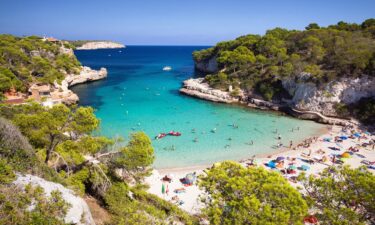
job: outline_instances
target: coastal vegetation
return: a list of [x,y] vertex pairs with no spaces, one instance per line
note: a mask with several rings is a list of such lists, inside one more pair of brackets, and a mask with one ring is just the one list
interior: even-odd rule
[[[331,81],[346,78],[353,79],[365,75],[375,77],[375,19],[367,19],[362,24],[340,22],[327,27],[321,27],[315,23],[309,25],[302,31],[277,28],[267,31],[265,35],[245,35],[230,41],[221,42],[210,48],[194,52],[193,57],[197,64],[202,63],[207,64],[214,59],[217,64],[216,72],[206,75],[206,81],[213,87],[227,91],[229,85],[242,90],[251,95],[258,95],[269,101],[274,100],[278,101],[283,98],[291,98],[290,93],[282,86],[282,81],[289,79],[294,80],[296,76],[305,75],[305,82],[313,83],[318,86],[323,86]],[[364,99],[360,108],[371,107],[371,99]],[[364,121],[374,116],[373,111],[359,118]]]
[[[41,187],[29,185],[21,189],[13,183],[20,174],[31,174],[62,185],[74,191],[78,196],[93,196],[103,209],[111,213],[107,224],[198,224],[198,217],[189,214],[173,204],[146,192],[147,188],[143,181],[146,176],[150,175],[155,156],[150,138],[143,132],[134,133],[124,141],[122,137],[110,138],[94,135],[100,125],[100,121],[94,114],[94,109],[90,107],[67,106],[62,104],[45,107],[33,102],[20,105],[0,105],[0,224],[64,224],[64,218],[71,206],[64,200],[59,192],[52,192],[51,196],[45,196]],[[302,185],[301,193],[278,173],[258,167],[244,167],[238,163],[226,161],[215,165],[199,178],[199,185],[207,194],[202,200],[207,205],[200,216],[215,224],[303,224],[303,219],[313,212],[323,224],[374,224],[374,175],[363,168],[353,169],[346,167],[337,169],[329,168],[318,177],[301,174],[298,179]],[[238,96],[241,90],[257,92],[268,100],[287,95],[281,84],[281,79],[292,76],[297,73],[310,73],[309,81],[319,85],[343,76],[347,77],[374,76],[374,40],[375,22],[371,18],[360,25],[341,22],[323,29],[316,24],[310,24],[305,31],[290,31],[279,28],[268,31],[265,36],[247,35],[232,41],[220,43],[215,47],[194,53],[195,60],[204,61],[216,56],[220,68],[218,72],[207,76],[206,80],[213,86],[224,89],[230,85],[234,87],[231,95]],[[61,81],[67,73],[78,73],[80,65],[74,55],[60,52],[62,48],[72,48],[71,43],[51,42],[35,37],[18,38],[10,35],[0,35],[0,93],[14,88],[24,93],[31,82],[51,83]],[[375,103],[370,97],[352,105],[337,105],[337,110],[343,115],[356,115],[363,121],[374,123]]]
[[215,166],[206,172],[206,176],[202,177],[200,184],[206,191],[210,195],[210,199],[207,199],[207,207],[204,211],[212,224],[277,224],[281,225],[294,224],[302,224],[303,219],[307,212],[307,204],[300,193],[294,188],[279,174],[275,172],[270,172],[260,167],[246,168],[237,163],[227,161]]
[[[11,183],[15,178],[15,173],[29,173],[54,182],[60,183],[73,190],[79,195],[92,195],[113,215],[110,224],[139,224],[162,223],[166,220],[175,221],[180,221],[186,224],[193,224],[195,219],[172,204],[147,193],[141,179],[150,172],[150,166],[154,160],[154,152],[149,138],[142,132],[133,134],[126,145],[121,143],[121,138],[110,139],[98,136],[92,136],[91,132],[99,126],[99,120],[94,116],[92,107],[68,107],[64,105],[56,105],[48,109],[35,103],[14,106],[0,105],[0,154],[2,159],[0,163],[0,177],[1,181],[0,192],[0,199],[1,203],[0,214],[9,214],[9,217],[4,217],[6,222],[13,221],[16,215],[25,218],[17,224],[30,224],[30,221],[41,221],[46,225],[52,218],[56,218],[56,224],[64,222],[57,219],[62,218],[68,207],[60,198],[58,193],[52,195],[51,199],[43,197],[41,188],[20,190],[11,195],[6,194],[13,188]],[[23,202],[20,209],[4,207],[12,202],[21,201],[23,195],[28,199],[37,199],[41,204],[40,208],[36,208],[36,213],[22,209],[28,206],[29,201]],[[43,207],[49,207],[49,211],[42,212]],[[54,202],[53,208],[50,202]]]
[[261,167],[250,167],[246,168],[235,162],[226,161],[221,163],[217,163],[202,176],[199,184],[209,196],[203,199],[207,206],[202,212],[208,218],[212,224],[303,224],[305,218],[313,211],[321,224],[357,224],[372,224],[375,220],[373,201],[375,194],[374,186],[375,176],[365,168],[352,169],[347,166],[338,168],[328,167],[318,176],[301,173],[297,178],[302,187],[292,187],[288,181],[278,173],[273,171],[268,171]]
[[372,200],[375,198],[375,189],[374,191],[375,182],[374,175],[365,168],[352,169],[347,166],[345,166],[339,169],[334,167],[327,168],[321,173],[319,177],[314,177],[313,175],[307,176],[303,173],[299,174],[299,179],[302,183],[303,188],[307,202],[315,209],[317,209],[317,215],[322,224],[343,225],[349,225],[372,224],[375,222],[375,208]]
[[[81,64],[73,54],[68,54],[70,46],[69,43],[57,41],[49,41],[36,36],[31,36],[22,38],[11,35],[2,34],[0,37],[0,94],[13,88],[17,91],[26,92],[31,82],[52,83],[56,81],[58,82],[64,79],[66,74],[74,74],[79,73]],[[66,49],[67,51],[62,51],[62,49]]]

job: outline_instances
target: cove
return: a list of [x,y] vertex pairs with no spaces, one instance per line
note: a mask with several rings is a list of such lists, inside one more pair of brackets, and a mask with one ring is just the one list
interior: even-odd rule
[[[156,155],[155,168],[162,168],[185,167],[200,165],[205,165],[224,160],[237,160],[250,157],[255,154],[265,154],[274,152],[279,141],[276,136],[275,131],[281,134],[281,142],[288,146],[290,141],[297,143],[310,136],[318,136],[325,126],[314,122],[301,120],[281,115],[277,113],[255,110],[240,106],[214,103],[182,95],[178,91],[183,81],[191,77],[200,76],[194,69],[194,63],[192,59],[192,51],[208,47],[202,46],[129,46],[125,49],[108,49],[75,51],[76,55],[82,64],[97,69],[104,66],[108,71],[108,78],[104,80],[78,85],[71,89],[80,97],[80,105],[94,107],[96,116],[101,120],[101,126],[98,134],[110,137],[119,136],[128,137],[132,132],[143,131],[151,137]],[[153,139],[156,135],[162,132],[168,133],[170,131],[177,131],[182,133],[180,137],[168,136],[159,140]],[[163,71],[163,66],[172,66],[172,71]]]

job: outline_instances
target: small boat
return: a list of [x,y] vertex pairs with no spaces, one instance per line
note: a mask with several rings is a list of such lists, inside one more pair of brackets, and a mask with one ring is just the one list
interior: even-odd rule
[[157,140],[165,137],[167,135],[165,133],[161,133],[159,134],[154,138]]
[[174,136],[181,136],[181,133],[180,132],[171,131],[167,134],[169,135]]
[[163,67],[163,71],[168,71],[172,70],[172,67],[168,66],[164,66],[166,67]]

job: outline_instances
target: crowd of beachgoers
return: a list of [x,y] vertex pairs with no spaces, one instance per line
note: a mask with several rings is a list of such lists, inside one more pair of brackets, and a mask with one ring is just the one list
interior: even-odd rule
[[[375,133],[371,133],[354,126],[348,126],[344,127],[336,126],[330,126],[327,132],[319,137],[311,137],[296,145],[290,144],[274,154],[263,156],[253,156],[250,158],[239,161],[244,167],[255,166],[261,166],[270,170],[277,171],[289,181],[294,186],[298,186],[297,176],[303,171],[308,175],[312,175],[316,176],[327,167],[334,166],[348,165],[353,168],[364,166],[373,173],[375,173]],[[196,177],[204,173],[204,169],[211,167],[209,166],[196,166],[198,167],[154,170],[152,175],[145,180],[150,186],[149,192],[163,198],[176,204],[183,209],[193,214],[198,213],[204,205],[200,200],[200,196],[204,194],[203,190],[199,189]],[[279,138],[278,133],[276,138]]]

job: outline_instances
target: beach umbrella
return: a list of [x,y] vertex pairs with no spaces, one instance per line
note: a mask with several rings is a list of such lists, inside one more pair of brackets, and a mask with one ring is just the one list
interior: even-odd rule
[[297,169],[295,165],[291,165],[287,168],[290,170],[296,170]]
[[274,161],[271,161],[267,163],[267,166],[271,168],[276,168],[276,165]]
[[345,140],[349,138],[346,136],[340,136],[339,138],[343,140]]
[[185,182],[188,184],[193,184],[196,178],[196,176],[192,173],[190,173],[186,175],[185,178]]
[[276,161],[281,161],[285,160],[285,157],[281,156],[280,156],[278,157],[277,157]]
[[345,152],[340,156],[343,158],[350,158],[351,157],[350,153],[346,152]]
[[301,168],[302,170],[306,171],[310,169],[310,167],[306,165],[302,165]]
[[352,134],[356,137],[361,137],[361,134],[357,132],[358,133]]

